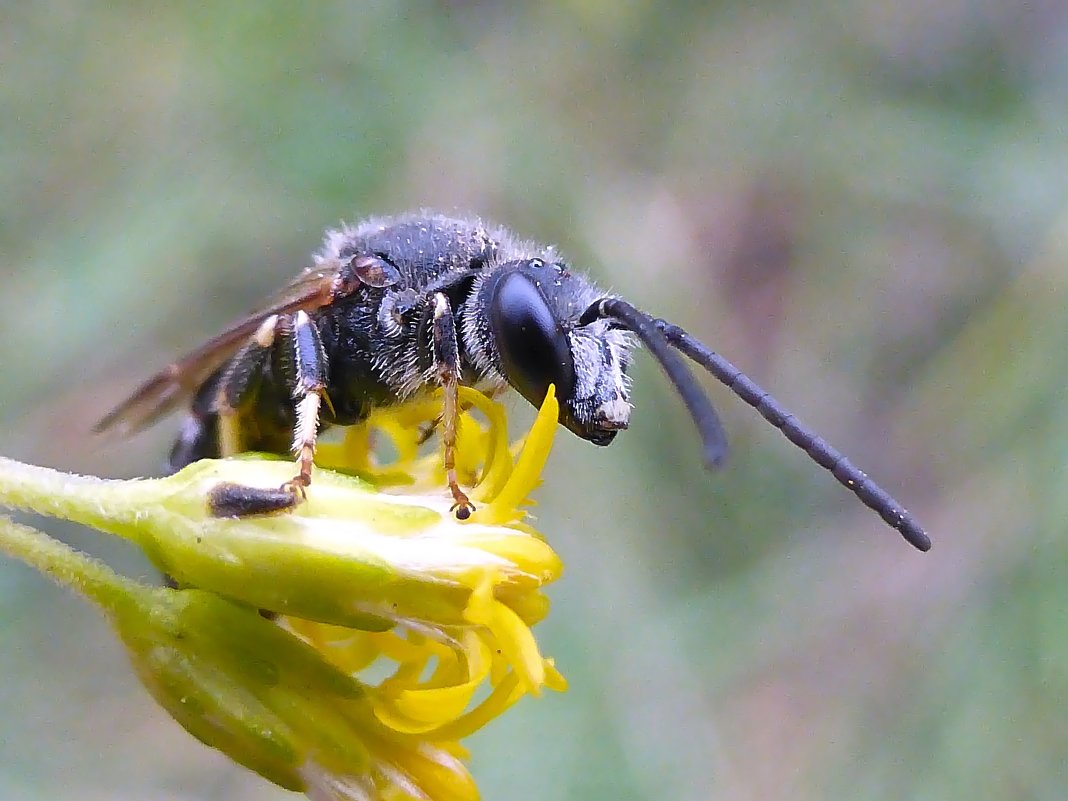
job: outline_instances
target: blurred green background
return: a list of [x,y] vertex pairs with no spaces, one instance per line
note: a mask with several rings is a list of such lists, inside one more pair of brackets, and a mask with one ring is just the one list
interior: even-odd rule
[[[127,443],[96,443],[87,428],[141,378],[242,312],[304,265],[328,224],[423,206],[473,211],[555,244],[605,286],[680,323],[735,361],[908,505],[929,528],[936,547],[919,555],[730,394],[708,382],[732,437],[732,462],[716,476],[701,471],[697,441],[680,404],[647,358],[637,364],[633,428],[606,452],[561,433],[541,499],[540,524],[569,566],[539,640],[572,682],[570,692],[528,701],[472,740],[473,769],[487,799],[1062,799],[1068,792],[1068,545],[1064,467],[1068,447],[1068,6],[1054,0],[719,2],[410,3],[108,4],[60,0],[0,7],[0,320],[0,452],[76,471],[123,477],[157,471],[178,423],[173,419]],[[0,564],[0,791],[2,799],[279,799],[289,797],[196,743],[150,702],[97,614],[29,571],[6,561]],[[134,552],[86,531],[48,528],[136,576],[153,574]]]

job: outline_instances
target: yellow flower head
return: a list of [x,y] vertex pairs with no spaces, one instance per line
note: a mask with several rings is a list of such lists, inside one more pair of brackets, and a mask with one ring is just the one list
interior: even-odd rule
[[[537,487],[557,428],[558,404],[551,389],[517,459],[512,457],[503,409],[475,390],[460,388],[461,402],[484,413],[486,425],[464,413],[459,429],[458,470],[462,483],[475,487],[470,493],[478,508],[467,521],[459,522],[450,514],[440,457],[434,454],[420,457],[421,425],[433,420],[441,404],[434,399],[374,414],[367,423],[349,430],[343,443],[321,447],[318,464],[356,472],[382,489],[381,498],[417,500],[420,508],[433,508],[432,523],[419,534],[387,537],[384,544],[394,565],[407,565],[414,577],[443,579],[459,592],[457,607],[423,617],[415,608],[414,595],[385,615],[394,625],[383,631],[337,626],[290,616],[284,621],[342,669],[354,674],[385,658],[397,667],[380,685],[376,713],[393,730],[456,738],[472,733],[528,692],[537,694],[544,685],[561,691],[567,685],[549,660],[542,659],[530,628],[548,612],[548,602],[539,589],[559,575],[562,564],[541,537],[523,521],[530,493]],[[390,438],[396,458],[387,464],[376,460],[371,443],[376,434]],[[474,695],[487,683],[494,688],[487,698],[472,708]],[[442,588],[439,584],[432,593],[438,603]]]
[[[454,519],[438,455],[420,456],[419,444],[441,408],[433,399],[378,413],[335,445],[321,445],[315,481],[304,503],[284,514],[238,519],[213,515],[212,493],[225,484],[275,488],[290,477],[291,463],[256,456],[198,462],[165,479],[120,482],[69,476],[0,459],[0,504],[78,521],[130,539],[185,590],[149,588],[115,577],[115,588],[98,597],[78,579],[77,554],[63,558],[75,566],[65,572],[42,567],[106,607],[143,681],[158,701],[194,735],[282,786],[307,791],[313,798],[466,799],[478,797],[459,742],[528,693],[567,686],[550,661],[542,657],[530,628],[549,611],[542,588],[559,576],[562,565],[554,552],[527,522],[525,509],[548,455],[557,425],[558,405],[551,388],[518,456],[510,449],[503,409],[479,393],[461,388],[461,402],[486,420],[463,414],[458,437],[458,473],[478,509],[466,522]],[[370,443],[381,436],[391,440],[394,460],[376,459]],[[269,622],[256,609],[279,615]],[[16,547],[7,550],[32,562]]]

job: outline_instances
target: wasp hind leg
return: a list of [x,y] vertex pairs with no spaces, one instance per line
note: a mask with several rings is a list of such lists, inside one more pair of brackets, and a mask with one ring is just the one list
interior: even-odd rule
[[293,435],[292,451],[296,459],[297,475],[281,486],[296,498],[303,499],[310,483],[319,424],[320,410],[324,399],[330,404],[325,394],[328,362],[320,336],[306,312],[298,311],[291,319],[291,325],[285,325],[282,346],[290,350],[289,357],[281,361],[285,365],[284,378],[295,402],[296,420]]
[[[281,320],[278,315],[273,315],[264,321],[250,340],[239,350],[221,375],[215,391],[211,410],[216,420],[216,433],[217,455],[225,457],[239,453],[244,449],[240,410],[253,400],[258,389],[263,370],[274,346]],[[250,487],[225,481],[211,490],[208,501],[212,514],[217,517],[241,517],[285,511],[294,507],[298,499],[286,487],[269,489]]]
[[444,463],[449,488],[454,500],[451,510],[459,520],[467,520],[475,508],[468,497],[459,487],[456,471],[456,444],[459,419],[459,395],[458,390],[460,373],[458,344],[454,318],[448,298],[440,292],[431,296],[432,316],[431,322],[434,364],[433,368],[444,395],[444,406],[441,420]]

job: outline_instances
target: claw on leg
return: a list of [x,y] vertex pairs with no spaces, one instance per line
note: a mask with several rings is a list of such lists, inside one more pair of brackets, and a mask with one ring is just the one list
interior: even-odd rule
[[298,475],[282,484],[278,490],[290,493],[293,497],[295,504],[307,499],[307,494],[306,489],[310,482],[310,477],[306,481],[302,476]]
[[454,499],[457,501],[449,509],[459,521],[467,520],[475,510],[475,508],[466,495],[457,487],[450,487],[453,491]]

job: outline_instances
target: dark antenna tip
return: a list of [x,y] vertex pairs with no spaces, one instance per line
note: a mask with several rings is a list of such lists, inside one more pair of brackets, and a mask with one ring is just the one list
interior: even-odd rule
[[716,470],[722,467],[726,461],[729,451],[729,447],[719,447],[706,443],[703,452],[703,461],[707,470]]
[[929,537],[924,530],[913,522],[912,524],[907,526],[903,525],[899,530],[907,541],[917,549],[922,552],[926,552],[930,550],[932,543]]

